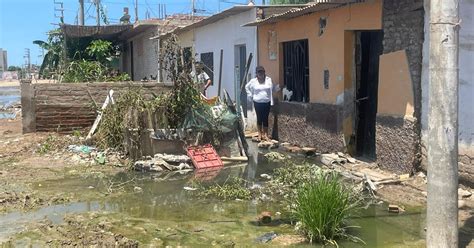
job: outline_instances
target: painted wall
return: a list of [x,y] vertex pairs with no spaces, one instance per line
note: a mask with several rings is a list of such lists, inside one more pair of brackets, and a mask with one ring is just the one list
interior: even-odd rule
[[[382,5],[381,0],[377,0],[364,3],[354,4],[334,9],[318,12],[311,14],[276,23],[259,26],[258,32],[259,40],[259,61],[266,69],[268,73],[277,82],[283,85],[282,69],[282,55],[281,42],[304,39],[308,39],[310,59],[309,63],[310,71],[310,102],[333,104],[342,104],[344,100],[344,96],[345,78],[348,74],[345,68],[349,65],[345,63],[345,44],[347,41],[351,42],[352,38],[345,33],[349,30],[380,30],[382,27]],[[279,46],[277,60],[269,60],[269,31],[276,31],[277,42]],[[321,16],[327,18],[327,25],[323,35],[319,37],[319,20]],[[330,70],[329,89],[324,89],[323,82],[323,78],[324,70]]]
[[[460,0],[460,16],[462,21],[461,25],[459,41],[460,50],[459,51],[459,111],[458,116],[459,120],[459,153],[470,158],[471,165],[474,164],[474,83],[474,72],[473,74],[474,65],[474,1],[470,0]],[[422,141],[424,145],[427,140],[429,102],[429,100],[429,34],[429,15],[425,15],[425,41],[423,51],[422,97]],[[426,13],[429,13],[429,1],[425,1],[425,7]],[[474,168],[471,169],[474,173]]]
[[[150,75],[157,76],[158,72],[158,39],[150,40],[149,38],[153,37],[157,35],[157,29],[151,28],[146,31],[128,40],[128,44],[133,40],[133,59],[134,81],[139,81],[145,77],[150,81]],[[130,74],[130,71],[127,72]],[[130,53],[130,51],[127,52]]]
[[195,47],[195,51],[200,59],[200,53],[213,52],[214,75],[213,84],[207,91],[207,96],[213,96],[217,95],[219,74],[220,50],[224,50],[223,60],[222,81],[222,88],[228,91],[233,99],[236,95],[234,77],[235,72],[234,65],[234,50],[236,45],[246,45],[247,58],[251,52],[254,56],[249,72],[253,77],[256,63],[256,27],[243,27],[241,25],[254,21],[256,17],[256,8],[236,15],[230,16],[217,22],[195,29],[194,35]]
[[378,98],[377,115],[387,115],[399,117],[413,117],[414,113],[413,85],[411,79],[407,56],[405,50],[395,52],[381,55],[379,65],[379,75]]

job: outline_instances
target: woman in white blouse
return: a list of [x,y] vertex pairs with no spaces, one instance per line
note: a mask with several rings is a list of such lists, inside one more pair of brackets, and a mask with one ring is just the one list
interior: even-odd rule
[[264,67],[260,66],[256,66],[256,78],[251,79],[246,85],[245,87],[249,100],[253,102],[257,117],[257,123],[259,135],[259,140],[269,140],[268,131],[268,117],[270,112],[270,108],[273,104],[273,93],[279,91],[279,86],[273,83],[270,77],[266,76]]

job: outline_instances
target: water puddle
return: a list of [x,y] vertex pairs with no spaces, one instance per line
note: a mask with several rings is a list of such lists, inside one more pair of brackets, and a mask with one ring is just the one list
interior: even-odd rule
[[16,117],[16,113],[7,110],[12,106],[20,103],[21,96],[20,89],[19,87],[0,87],[0,119],[12,119]]
[[[265,234],[273,232],[279,235],[295,235],[294,227],[286,221],[287,216],[282,215],[281,219],[268,226],[258,225],[257,216],[263,211],[284,212],[282,203],[276,203],[248,201],[225,201],[209,199],[195,199],[183,188],[188,185],[190,180],[203,179],[198,175],[191,173],[166,178],[164,175],[127,172],[108,178],[83,178],[77,177],[51,181],[41,182],[41,187],[35,187],[42,192],[54,194],[60,191],[64,194],[100,195],[106,192],[111,183],[134,181],[132,185],[123,186],[125,193],[115,197],[96,197],[95,200],[45,207],[35,211],[25,213],[17,212],[0,215],[0,243],[25,229],[31,223],[46,219],[55,224],[65,223],[65,216],[95,213],[95,219],[102,218],[113,223],[113,231],[136,240],[144,244],[149,244],[158,238],[163,246],[207,246],[229,242],[239,247],[256,246],[255,240]],[[386,210],[386,206],[371,206],[356,218],[352,219],[352,225],[361,226],[354,233],[366,242],[365,246],[347,242],[340,243],[340,247],[425,247],[423,242],[425,222],[424,210],[410,210],[401,214],[389,214]],[[222,182],[230,177],[240,177],[252,182],[258,181],[259,174],[269,173],[278,165],[265,163],[255,155],[248,165],[238,165],[224,168],[210,177],[215,182]],[[19,245],[35,245],[34,238],[18,237],[13,243]],[[312,247],[316,245],[305,243],[297,246]],[[271,246],[272,242],[258,245]]]

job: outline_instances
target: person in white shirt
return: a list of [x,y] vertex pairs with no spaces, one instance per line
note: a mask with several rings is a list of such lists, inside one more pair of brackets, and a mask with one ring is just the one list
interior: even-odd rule
[[251,79],[246,85],[245,87],[249,101],[253,101],[257,117],[257,123],[259,135],[259,140],[269,140],[268,131],[268,117],[270,112],[270,108],[273,104],[273,93],[278,92],[279,88],[278,84],[273,84],[273,83],[270,77],[266,76],[264,66],[256,66],[256,78]]
[[207,73],[203,70],[203,66],[202,62],[196,62],[195,67],[195,71],[191,71],[191,78],[193,79],[197,86],[200,92],[205,96],[206,96],[206,92],[207,88],[211,85],[211,80]]

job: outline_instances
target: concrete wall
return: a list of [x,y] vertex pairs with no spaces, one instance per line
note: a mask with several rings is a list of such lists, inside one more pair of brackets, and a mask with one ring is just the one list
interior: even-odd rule
[[142,87],[145,96],[151,96],[151,92],[157,94],[168,89],[155,83],[95,83],[75,84],[71,83],[53,84],[37,84],[21,83],[21,90],[23,133],[38,132],[72,132],[72,131],[91,127],[97,115],[96,109],[101,107],[109,90],[113,88],[115,100],[119,97],[120,93],[132,87]]
[[[158,74],[158,55],[159,51],[158,46],[158,39],[150,40],[149,38],[156,36],[158,32],[158,30],[154,28],[151,28],[144,32],[132,38],[127,41],[128,45],[133,41],[133,71],[134,71],[132,80],[136,81],[140,81],[145,77],[150,80],[150,75],[157,76]],[[131,74],[130,63],[130,56],[127,56],[128,61],[124,63],[128,64],[127,71],[130,76]],[[130,50],[128,50],[128,54],[130,54]]]
[[223,60],[222,89],[227,90],[233,99],[237,96],[235,80],[234,50],[236,45],[246,45],[247,58],[251,52],[254,56],[249,72],[253,76],[255,76],[256,54],[256,27],[243,27],[241,25],[254,21],[256,17],[256,8],[250,10],[236,15],[230,16],[217,22],[195,29],[194,33],[195,51],[198,55],[202,53],[213,52],[214,62],[214,72],[213,85],[207,91],[208,96],[217,96],[219,74],[220,50],[224,49]]
[[419,147],[420,135],[421,91],[421,76],[424,14],[422,0],[383,0],[383,29],[384,33],[383,44],[383,54],[380,58],[379,93],[376,127],[376,152],[378,165],[382,168],[401,173],[408,173],[414,171],[419,164],[420,145]]
[[[459,110],[458,114],[459,130],[459,166],[460,180],[474,183],[474,94],[474,72],[473,74],[474,65],[474,1],[470,0],[460,0],[460,8],[461,25],[459,41]],[[428,13],[425,17],[425,42],[423,46],[423,52],[422,107],[422,133],[423,155],[426,156],[426,148],[428,124],[429,99],[429,87],[430,83],[429,74],[429,23],[430,19]],[[429,1],[425,1],[425,8],[427,14],[430,10]],[[426,165],[426,160],[424,160],[424,165]]]

